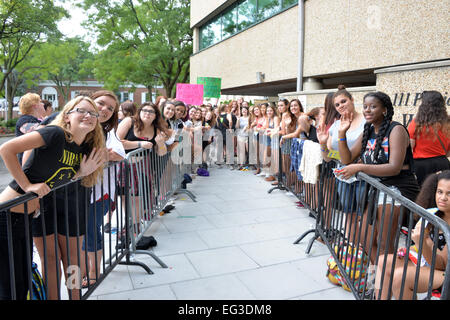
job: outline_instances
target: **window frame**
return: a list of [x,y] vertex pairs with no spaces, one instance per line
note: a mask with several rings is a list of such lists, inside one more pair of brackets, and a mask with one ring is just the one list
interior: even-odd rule
[[[198,53],[234,36],[250,28],[290,9],[297,5],[298,5],[298,1],[292,4],[285,6],[284,4],[286,0],[273,0],[279,2],[278,8],[275,12],[270,15],[266,17],[259,17],[259,10],[260,0],[256,0],[256,11],[254,14],[254,22],[239,30],[239,6],[243,3],[250,0],[239,0],[234,3],[230,6],[225,9],[215,16],[211,18],[201,26],[199,28],[199,33],[198,46],[199,50]],[[217,23],[219,20],[220,28],[220,32],[217,37],[215,36],[211,44],[207,44],[207,45],[203,47],[203,30],[213,23]],[[235,32],[225,36],[223,36],[223,16],[236,9],[235,16]],[[216,38],[219,38],[219,40],[215,42]]]

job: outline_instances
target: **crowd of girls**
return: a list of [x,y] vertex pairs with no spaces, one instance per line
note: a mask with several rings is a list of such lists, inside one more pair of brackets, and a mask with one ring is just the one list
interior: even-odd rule
[[[361,172],[376,178],[382,183],[409,199],[417,202],[433,212],[440,212],[440,216],[448,223],[449,219],[448,209],[449,193],[448,184],[450,145],[449,122],[442,95],[435,91],[425,91],[422,95],[423,99],[416,116],[408,128],[393,120],[394,110],[390,97],[382,92],[370,92],[363,97],[362,114],[356,110],[353,96],[341,85],[331,98],[332,102],[327,108],[328,96],[326,101],[324,120],[317,129],[317,137],[321,147],[322,155],[325,161],[336,160],[339,164],[337,175],[346,180],[354,177],[356,173]],[[368,243],[364,249],[369,256],[371,263],[375,263],[378,245],[389,253],[387,262],[392,264],[395,238],[397,223],[389,225],[389,220],[398,221],[400,208],[392,204],[392,199],[383,200],[384,196],[380,194],[378,199],[373,200],[378,209],[375,222],[368,224],[367,202],[354,205],[365,198],[360,196],[365,183],[355,182],[351,183],[340,181],[336,187],[343,210],[347,215],[347,224],[362,226],[370,225],[368,229],[362,230],[347,228],[350,232],[346,236],[353,240],[355,234],[361,234],[361,239],[365,238],[365,233],[373,234],[374,243]],[[445,243],[439,246],[438,261],[436,265],[437,275],[432,288],[439,288],[443,280],[442,274],[447,262]],[[404,298],[411,298],[414,284],[415,272],[411,266],[406,280],[407,286]],[[418,292],[426,291],[427,277],[430,273],[428,264],[425,271],[420,273]],[[397,299],[402,278],[395,270],[394,278],[395,294]],[[424,257],[428,262],[431,256],[430,251],[433,245],[432,241],[425,241]],[[420,184],[428,177],[436,182],[432,189],[424,185],[421,191]],[[436,201],[423,202],[424,196],[418,192],[426,192],[432,199],[435,195]],[[420,236],[417,225],[412,234],[413,241],[417,242]],[[431,140],[435,146],[423,146],[424,142],[430,144]],[[386,289],[380,298],[388,298]],[[337,113],[329,111],[332,104]],[[385,212],[384,220],[381,211]],[[421,174],[417,175],[418,169]],[[439,175],[435,174],[444,171]]]
[[[12,285],[17,299],[22,300],[27,298],[29,281],[29,265],[33,258],[33,243],[40,257],[48,299],[59,299],[62,274],[68,282],[76,275],[79,281],[67,286],[72,299],[80,299],[80,288],[94,285],[100,275],[103,255],[103,232],[111,231],[110,218],[115,206],[116,193],[124,195],[123,185],[116,179],[121,169],[107,168],[107,162],[118,162],[124,159],[127,153],[138,148],[152,149],[159,158],[173,147],[175,133],[185,125],[180,119],[186,115],[186,106],[181,102],[166,102],[166,108],[148,102],[138,106],[129,100],[120,105],[115,93],[105,90],[86,92],[67,103],[59,113],[55,113],[45,119],[41,100],[37,94],[26,94],[19,104],[26,113],[18,129],[17,137],[2,144],[0,154],[14,180],[0,193],[0,202],[11,200],[28,192],[36,194],[37,198],[11,208],[10,212],[0,212],[0,300],[11,300]],[[73,181],[67,188],[56,188]],[[19,161],[19,154],[24,155]],[[152,179],[150,175],[144,179]]]
[[[225,136],[226,130],[236,130],[238,151],[234,150],[238,157],[238,164],[241,170],[249,167],[249,163],[255,163],[255,174],[265,177],[267,181],[274,181],[278,168],[270,168],[270,154],[281,148],[281,164],[283,172],[287,174],[287,185],[302,188],[302,184],[293,184],[297,178],[294,171],[290,169],[292,137],[313,141],[319,144],[324,161],[334,160],[338,163],[337,174],[342,180],[348,180],[360,172],[376,178],[383,184],[412,201],[416,201],[426,208],[436,212],[448,223],[450,214],[448,213],[449,189],[450,124],[443,97],[438,91],[423,91],[422,100],[417,113],[407,128],[398,122],[393,120],[394,110],[390,97],[382,92],[370,92],[363,97],[361,112],[356,109],[354,98],[344,86],[339,86],[337,91],[327,95],[323,107],[314,108],[306,113],[299,99],[290,100],[281,99],[276,106],[270,103],[264,103],[249,107],[245,101],[232,101],[228,104],[222,104],[216,110],[218,129],[222,132],[224,146],[227,142]],[[360,196],[365,183],[340,181],[329,188],[336,188],[343,213],[347,213],[348,239],[353,239],[356,233],[364,240],[364,233],[373,234],[373,243],[368,243],[364,249],[370,258],[371,263],[375,263],[378,246],[392,255],[394,248],[394,243],[397,225],[388,226],[390,220],[397,221],[400,213],[400,207],[393,204],[390,198],[384,203],[382,194],[374,201],[378,209],[376,221],[370,224],[368,230],[359,230],[357,226],[367,226],[367,203],[355,204],[365,199]],[[446,243],[440,243],[437,267],[438,272],[432,288],[439,288],[443,280],[442,272],[447,265]],[[426,203],[420,203],[421,187],[427,177],[434,180],[434,187],[422,190],[437,200]],[[249,162],[249,135],[260,136],[256,161]],[[419,291],[426,291],[426,277],[429,271],[420,275]],[[413,285],[415,274],[411,266],[406,284]],[[424,258],[430,259],[429,251],[432,246],[432,240],[427,240]],[[281,137],[280,146],[272,144],[275,133]],[[417,225],[412,236],[416,241],[420,235]],[[397,284],[402,279],[396,276],[393,282]],[[403,296],[409,299],[413,289]],[[388,216],[383,218],[383,208]],[[386,259],[392,264],[392,256]],[[426,234],[433,233],[427,229]]]
[[[34,192],[38,198],[0,214],[0,299],[10,299],[11,283],[15,284],[17,299],[26,299],[29,281],[27,263],[32,260],[32,246],[36,246],[41,262],[47,266],[45,277],[49,299],[57,299],[62,274],[69,278],[69,264],[80,267],[82,287],[94,284],[100,273],[103,245],[101,232],[108,232],[115,194],[124,195],[123,186],[110,176],[118,173],[106,169],[106,163],[122,161],[129,152],[140,148],[153,150],[154,156],[163,157],[180,143],[180,135],[190,137],[192,144],[192,155],[201,152],[202,158],[191,166],[194,173],[197,166],[204,169],[215,163],[220,168],[231,158],[230,169],[251,170],[273,184],[277,184],[279,160],[288,185],[298,187],[295,169],[291,170],[292,137],[319,143],[322,157],[325,161],[335,160],[339,166],[338,176],[345,181],[360,171],[372,176],[412,201],[416,201],[449,222],[449,184],[450,127],[443,97],[437,91],[424,91],[417,114],[407,128],[393,120],[394,110],[390,97],[382,92],[370,92],[363,97],[361,112],[356,109],[354,98],[344,86],[339,86],[337,91],[327,95],[324,105],[306,112],[298,99],[280,99],[277,104],[264,103],[251,106],[242,99],[214,106],[208,104],[189,108],[181,101],[159,97],[154,103],[146,102],[139,106],[129,100],[120,105],[114,93],[104,90],[78,97],[68,102],[61,112],[38,126],[41,117],[45,117],[43,104],[37,95],[28,95],[20,101],[25,116],[19,125],[17,137],[0,146],[0,154],[13,180],[0,195],[0,201],[5,202],[28,192]],[[362,199],[356,196],[364,184],[339,182],[329,188],[336,188],[347,223],[365,222],[367,218],[366,205],[353,206]],[[390,219],[371,224],[370,229],[381,242],[373,244],[371,252],[366,252],[374,262],[378,244],[393,254],[393,239],[387,232],[396,233],[394,229],[381,225]],[[157,190],[151,190],[153,200],[157,198],[162,176],[171,174],[167,156],[159,173],[150,172],[135,179],[151,179]],[[446,243],[440,243],[437,267],[438,271],[446,270]],[[135,192],[133,222],[138,223],[140,195]],[[442,286],[443,276],[438,272],[432,288]],[[51,190],[70,181],[76,181],[67,189],[68,197],[63,189]],[[385,211],[396,219],[399,215],[398,206]],[[432,241],[425,240],[424,259],[429,259],[428,251]],[[10,258],[14,259],[14,279],[10,279]],[[79,290],[69,289],[73,299],[79,298]],[[8,237],[9,217],[12,222],[13,237]],[[421,234],[416,227],[412,236],[415,240]],[[223,153],[209,145],[223,145]],[[388,255],[386,262],[393,264],[393,256]],[[380,210],[384,201],[375,200]],[[32,226],[28,234],[24,231],[27,224]],[[93,186],[96,194],[85,192]],[[42,219],[54,213],[55,219]],[[409,277],[415,278],[412,266]],[[431,236],[432,232],[425,228],[425,234]],[[80,255],[78,248],[88,253]]]

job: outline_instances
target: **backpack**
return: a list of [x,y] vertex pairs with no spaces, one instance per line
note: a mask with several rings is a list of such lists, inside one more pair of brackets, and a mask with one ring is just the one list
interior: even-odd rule
[[[360,246],[357,251],[353,246],[342,245],[340,246],[335,246],[335,252],[340,259],[341,264],[344,266],[347,274],[353,282],[354,287],[361,293],[365,289],[368,260],[368,257]],[[341,286],[347,291],[351,291],[345,279],[342,275],[333,256],[330,256],[327,261],[327,271],[326,276],[333,284]],[[359,283],[359,289],[357,287]]]
[[32,265],[32,271],[31,275],[32,279],[32,285],[31,289],[28,293],[27,298],[27,300],[47,300],[45,285],[41,275],[38,269],[37,264],[33,262]]

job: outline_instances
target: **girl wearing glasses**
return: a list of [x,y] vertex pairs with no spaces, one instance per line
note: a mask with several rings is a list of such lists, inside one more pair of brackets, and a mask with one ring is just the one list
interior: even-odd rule
[[[167,152],[167,147],[165,142],[170,135],[167,124],[161,115],[159,108],[151,102],[145,102],[139,109],[137,113],[134,117],[129,117],[122,120],[117,129],[117,135],[121,141],[127,153],[131,152],[139,148],[152,149],[151,159],[156,159],[154,152],[159,156],[164,156]],[[132,201],[135,210],[133,216],[135,224],[139,222],[140,209],[139,194],[139,183],[147,187],[151,190],[151,182],[143,179],[149,179],[154,173],[155,167],[154,162],[145,161],[144,166],[146,172],[138,176],[136,165],[133,165],[132,173],[134,176],[134,181],[135,185],[130,187],[134,192]],[[123,196],[127,190],[121,190]],[[143,195],[149,198],[150,195]],[[124,186],[122,181],[122,188]],[[149,191],[153,194],[155,192]],[[134,230],[137,232],[140,230]]]
[[167,151],[165,141],[167,137],[168,128],[163,119],[158,108],[152,102],[147,102],[143,104],[134,117],[125,118],[120,124],[117,131],[117,135],[122,142],[127,153],[137,149],[138,148],[150,149],[154,148],[158,155],[163,156]]
[[[32,261],[32,244],[30,240],[32,235],[40,256],[43,268],[47,264],[47,269],[43,276],[47,284],[49,299],[58,299],[59,294],[58,289],[61,271],[59,267],[62,261],[66,278],[70,276],[68,269],[69,264],[79,266],[77,247],[81,247],[85,230],[85,206],[80,204],[88,197],[86,188],[94,185],[101,174],[103,165],[106,159],[105,146],[102,129],[98,120],[98,110],[96,104],[89,98],[81,96],[68,102],[63,110],[50,125],[4,143],[0,148],[0,153],[6,166],[14,179],[0,195],[0,202],[10,200],[29,192],[35,193],[38,197],[28,202],[26,208],[22,204],[12,208],[10,212],[0,212],[0,299],[11,299],[11,285],[15,286],[17,299],[26,299],[29,281],[28,276],[31,267],[28,261]],[[12,237],[14,280],[12,285],[10,278],[10,263],[7,237]],[[82,180],[78,182],[52,192],[52,189],[67,183],[73,180]],[[80,299],[80,290],[69,290],[72,299]],[[17,158],[17,154],[25,151],[22,169]],[[7,214],[12,221],[12,230],[7,227]],[[26,229],[25,218],[33,228]],[[47,257],[44,256],[44,242],[46,246]],[[31,219],[36,215],[38,219]]]

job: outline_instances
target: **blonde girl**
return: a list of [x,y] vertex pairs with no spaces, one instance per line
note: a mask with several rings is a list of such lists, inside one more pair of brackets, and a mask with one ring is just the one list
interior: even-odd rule
[[[92,187],[103,172],[103,165],[107,158],[103,131],[98,120],[99,114],[96,104],[89,98],[81,96],[68,102],[61,112],[50,125],[4,143],[0,148],[0,153],[9,171],[14,179],[0,195],[0,202],[7,201],[29,192],[36,194],[41,201],[41,207],[37,198],[28,202],[26,212],[23,204],[12,208],[11,212],[1,213],[3,219],[7,213],[16,221],[23,221],[23,214],[28,212],[32,224],[33,238],[41,259],[43,276],[47,284],[49,299],[59,299],[60,265],[62,261],[66,280],[70,275],[68,271],[69,264],[80,267],[79,256],[85,230],[85,202],[89,200],[85,187]],[[27,252],[25,239],[30,239],[23,231],[12,234],[14,257],[14,271],[20,273],[23,277],[16,278],[15,285],[18,299],[24,299],[28,290],[28,267],[22,264],[32,252]],[[0,295],[4,298],[11,284],[1,280],[0,281]],[[0,261],[7,264],[9,270],[9,257],[3,247],[0,251]],[[80,299],[80,290],[69,289],[69,293],[72,299]],[[82,180],[78,182],[50,193],[52,189],[67,183],[73,180]],[[23,169],[17,158],[17,154],[25,151]],[[32,214],[36,214],[40,208],[40,217],[31,220]],[[81,284],[80,278],[73,288],[79,289]],[[1,245],[5,246],[5,241],[0,241]],[[0,227],[4,220],[0,219]],[[44,242],[46,246],[44,256]],[[2,275],[9,277],[9,273]]]

